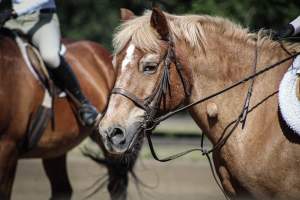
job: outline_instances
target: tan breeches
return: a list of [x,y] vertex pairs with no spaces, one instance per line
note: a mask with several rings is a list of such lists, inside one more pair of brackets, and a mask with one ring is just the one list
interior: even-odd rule
[[59,55],[61,42],[60,41],[61,37],[59,21],[56,13],[50,14],[52,13],[46,14],[37,12],[32,14],[21,16],[16,19],[12,19],[6,22],[4,26],[5,27],[12,30],[16,30],[28,36],[34,46],[38,48],[41,54],[42,58],[48,67],[55,68],[60,65],[60,59]]

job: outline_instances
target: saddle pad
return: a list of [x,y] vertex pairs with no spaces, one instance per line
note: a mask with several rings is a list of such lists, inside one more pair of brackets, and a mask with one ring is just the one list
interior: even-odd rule
[[[24,39],[21,35],[20,37],[17,32],[12,32],[15,36],[15,40],[18,46],[28,69],[44,88],[46,92],[50,92],[48,87],[46,86],[50,86],[47,83],[47,79],[50,79],[47,68],[46,67],[42,59],[38,50]],[[55,92],[59,92],[56,95],[61,98],[67,97],[66,96],[66,94],[58,88],[56,88]],[[66,53],[67,49],[66,48],[62,43],[61,48],[60,55],[64,56],[63,55]]]
[[297,97],[297,82],[299,78],[300,68],[300,56],[297,56],[294,61],[292,65],[285,74],[280,84],[278,98],[279,96],[279,107],[283,118],[288,126],[296,133],[300,136],[300,102],[298,98]]

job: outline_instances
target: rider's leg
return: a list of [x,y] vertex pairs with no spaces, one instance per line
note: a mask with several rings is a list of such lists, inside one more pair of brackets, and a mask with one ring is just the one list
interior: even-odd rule
[[[42,24],[41,26],[37,26],[32,28],[29,32],[32,36],[32,43],[38,48],[40,52],[42,57],[50,71],[52,76],[55,83],[63,89],[67,90],[79,101],[81,105],[79,109],[79,116],[84,125],[90,126],[94,124],[96,118],[98,113],[94,106],[92,106],[82,92],[78,81],[70,66],[69,65],[62,56],[59,55],[60,47],[60,33],[59,22],[56,14],[51,15],[47,14],[41,14],[39,23],[36,25]],[[42,23],[44,19],[45,23]]]
[[90,126],[94,125],[96,118],[98,115],[98,113],[95,107],[91,105],[81,90],[79,83],[73,71],[63,57],[61,57],[60,63],[59,67],[55,68],[51,68],[50,71],[56,84],[60,87],[67,90],[69,92],[79,101],[80,105],[80,107],[78,111],[79,112],[79,116],[83,124],[83,125]]

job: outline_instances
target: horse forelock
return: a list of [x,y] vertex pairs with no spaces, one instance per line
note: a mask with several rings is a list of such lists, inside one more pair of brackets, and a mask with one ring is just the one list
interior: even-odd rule
[[116,32],[113,39],[114,53],[115,55],[124,49],[125,46],[130,42],[132,42],[134,46],[135,46],[143,50],[150,51],[158,51],[159,49],[159,39],[158,35],[155,31],[151,26],[150,23],[150,19],[151,13],[147,10],[144,15],[134,18],[123,23],[116,29]]
[[[252,33],[246,28],[244,28],[240,25],[222,17],[216,17],[205,15],[172,15],[168,13],[164,13],[168,22],[170,32],[176,42],[177,38],[184,41],[192,48],[197,51],[205,51],[207,47],[207,37],[209,37],[209,33],[214,32],[232,39],[237,39],[240,41],[244,41],[248,43],[253,43],[257,41],[271,47],[275,47],[281,45],[277,42],[272,40],[269,33],[261,29],[256,33]],[[151,11],[147,10],[144,15],[134,18],[123,23],[117,28],[113,38],[114,53],[115,55],[122,51],[129,42],[133,43],[136,47],[144,51],[159,52],[160,48],[159,42],[160,38],[157,32],[150,26]],[[295,51],[300,50],[300,45],[293,43],[282,42],[288,50]]]

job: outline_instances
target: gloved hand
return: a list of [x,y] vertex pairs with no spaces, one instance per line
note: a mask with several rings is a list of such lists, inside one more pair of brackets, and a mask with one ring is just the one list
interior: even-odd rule
[[0,25],[2,26],[5,22],[14,17],[16,17],[16,15],[14,11],[10,9],[6,9],[8,10],[5,10],[1,12],[0,13]]
[[293,25],[289,24],[287,25],[278,31],[275,32],[273,36],[275,40],[276,39],[283,39],[288,37],[293,36],[293,35],[295,31],[295,27],[294,29]]

